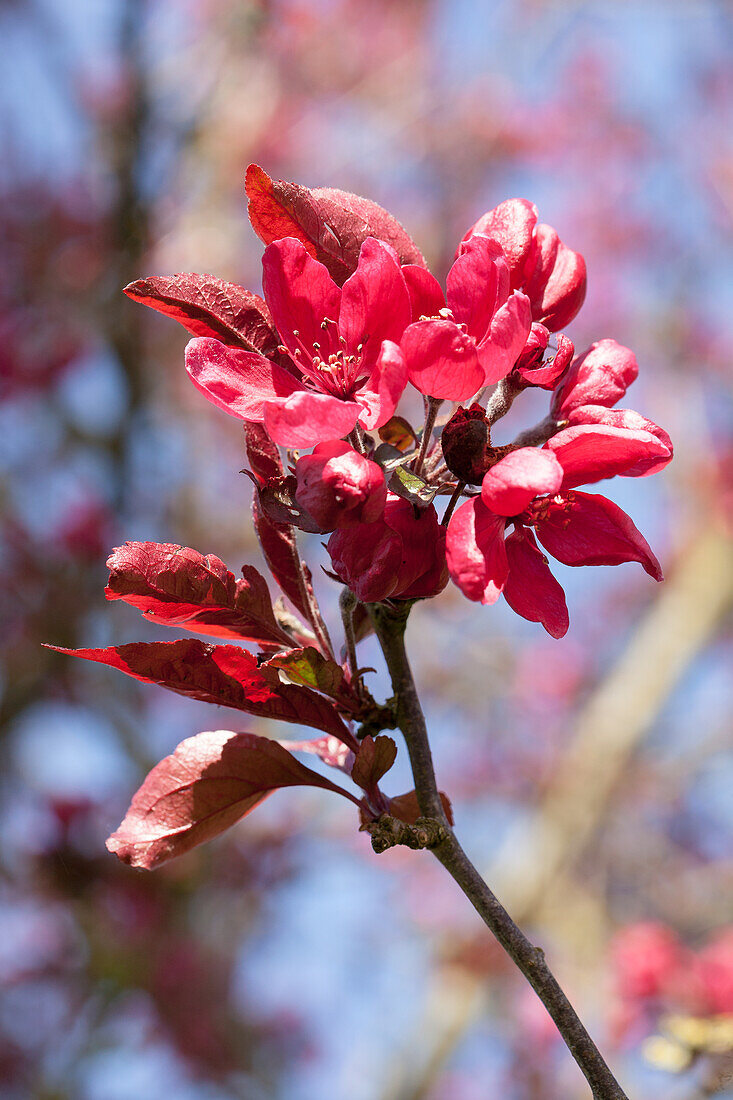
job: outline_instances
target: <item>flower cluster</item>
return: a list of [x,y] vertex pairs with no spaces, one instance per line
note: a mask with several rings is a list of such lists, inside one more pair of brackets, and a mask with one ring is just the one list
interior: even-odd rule
[[[434,597],[452,580],[469,599],[492,604],[501,594],[515,611],[560,638],[569,627],[565,596],[541,549],[570,566],[639,562],[654,579],[662,579],[658,561],[629,517],[609,499],[577,489],[614,476],[647,476],[668,464],[673,450],[667,433],[636,412],[615,408],[639,370],[632,351],[606,338],[579,356],[562,329],[575,317],[585,297],[585,265],[525,199],[507,200],[480,218],[461,240],[443,290],[401,224],[375,203],[332,189],[314,190],[272,179],[253,165],[247,175],[250,220],[264,242],[262,298],[234,284],[196,273],[143,279],[126,288],[127,295],[181,322],[193,337],[185,352],[186,371],[207,400],[244,424],[256,530],[271,574],[290,604],[272,603],[265,578],[248,565],[239,581],[218,558],[174,545],[132,542],[112,553],[107,596],[137,606],[148,620],[259,647],[258,657],[232,643],[213,646],[195,639],[74,651],[135,677],[199,699],[316,728],[316,740],[280,744],[245,733],[210,731],[185,742],[150,774],[109,846],[123,858],[148,868],[222,830],[278,787],[305,783],[336,790],[358,804],[365,824],[388,810],[408,823],[417,815],[414,793],[389,799],[377,785],[394,760],[395,742],[370,734],[396,725],[395,715],[371,699],[354,656],[357,642],[369,631],[374,605]],[[345,658],[337,658],[296,541],[296,531],[327,533],[333,577],[344,586]],[[513,440],[495,443],[496,425],[527,388],[549,391],[546,419]],[[288,748],[313,752],[351,776],[362,792],[358,798],[299,763]],[[423,395],[424,421],[413,426],[397,408],[405,391]]]
[[[336,576],[363,602],[433,596],[443,587],[447,573],[469,599],[491,604],[502,594],[515,611],[560,638],[569,626],[564,594],[537,543],[559,561],[572,566],[639,562],[654,579],[662,579],[658,562],[629,517],[607,498],[576,489],[615,476],[645,476],[663,468],[673,455],[669,436],[652,422],[630,410],[613,408],[639,372],[633,352],[607,338],[575,358],[572,340],[558,330],[572,320],[582,305],[586,284],[585,261],[561,241],[555,229],[537,222],[537,210],[526,200],[514,198],[486,213],[463,237],[443,288],[421,262],[404,262],[391,242],[365,235],[352,272],[340,287],[329,271],[323,249],[284,224],[285,237],[273,240],[273,219],[255,213],[254,226],[269,240],[263,257],[264,315],[275,327],[270,354],[238,349],[219,339],[200,337],[189,344],[185,362],[193,382],[209,400],[233,416],[262,424],[273,442],[289,448],[316,446],[312,456],[292,456],[297,486],[291,501],[291,518],[305,530],[335,531],[328,544]],[[499,447],[492,446],[491,431],[521,391],[530,386],[552,391],[549,415],[534,433]],[[396,453],[391,443],[398,400],[409,384],[424,396],[428,415],[421,431],[408,425]],[[444,403],[473,399],[469,409],[455,409],[440,436],[433,431],[437,412]],[[453,499],[439,524],[434,500],[442,493]]]

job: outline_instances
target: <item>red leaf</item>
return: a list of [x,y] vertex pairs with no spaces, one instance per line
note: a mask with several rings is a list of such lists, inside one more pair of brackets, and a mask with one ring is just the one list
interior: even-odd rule
[[192,549],[176,545],[147,542],[130,542],[116,549],[106,563],[111,572],[105,594],[109,600],[119,599],[141,610],[144,617],[150,621],[173,627],[187,627],[198,633],[225,638],[246,639],[267,646],[288,647],[293,643],[276,623],[266,582],[257,570],[250,566],[242,567],[243,580],[237,580],[220,559],[212,555],[204,556]]
[[235,733],[220,730],[201,733],[185,740],[151,771],[136,794],[122,823],[107,841],[107,848],[124,862],[136,867],[151,869],[219,834],[243,817],[274,790],[282,787],[306,785],[337,792],[354,801],[350,794],[302,764],[278,743],[249,733]]
[[[413,790],[402,795],[390,798],[389,813],[400,820],[413,825],[421,814],[417,799],[417,792]],[[443,792],[439,792],[443,807],[450,825],[454,825],[454,820],[450,800]]]
[[287,237],[294,237],[303,244],[311,256],[324,264],[335,281],[341,285],[356,269],[361,245],[370,236],[388,243],[395,249],[401,264],[416,264],[425,268],[425,261],[418,248],[398,221],[378,204],[350,193],[328,188],[310,189],[290,182],[273,180],[258,166],[252,163],[246,173],[246,190],[249,201],[249,216],[255,231],[265,244]]
[[372,791],[383,776],[393,766],[397,753],[397,746],[392,738],[385,736],[373,737],[369,735],[364,738],[356,755],[351,775],[353,782],[368,792]]
[[523,527],[518,527],[506,538],[505,545],[509,566],[509,571],[503,592],[504,597],[515,612],[529,621],[541,623],[547,632],[554,638],[561,638],[568,632],[569,620],[564,591],[549,569],[546,559],[539,549],[531,530]]
[[213,646],[196,639],[189,638],[173,642],[135,643],[102,649],[68,649],[52,646],[48,648],[108,665],[146,683],[153,683],[192,698],[237,709],[259,716],[310,726],[350,743],[351,735],[330,702],[305,687],[281,683],[277,669],[257,666],[257,658],[246,650],[230,645]]
[[262,484],[273,479],[280,479],[285,475],[278,447],[270,437],[262,424],[246,421],[244,427],[246,451],[251,470],[258,483]]
[[256,496],[252,504],[254,524],[267,565],[274,579],[283,592],[310,623],[311,615],[306,596],[306,592],[311,583],[311,574],[299,555],[294,528],[290,525],[274,523],[264,512]]
[[[256,531],[267,565],[277,584],[292,603],[310,623],[311,615],[306,596],[311,583],[310,571],[300,557],[297,545],[295,530],[292,525],[276,523],[265,514],[256,492],[253,502],[253,518]],[[284,476],[283,466],[278,449],[262,425],[245,421],[245,436],[247,455],[253,475],[261,485]]]
[[235,284],[222,281],[208,274],[183,273],[170,276],[153,276],[130,283],[123,291],[133,300],[149,306],[179,322],[194,336],[215,338],[228,345],[262,353],[267,356],[276,356],[280,342],[266,304],[260,297]]

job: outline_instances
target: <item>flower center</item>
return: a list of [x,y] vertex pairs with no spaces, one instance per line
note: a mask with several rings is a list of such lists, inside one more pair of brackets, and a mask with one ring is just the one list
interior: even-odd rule
[[322,340],[314,340],[310,346],[303,341],[298,330],[293,330],[293,335],[299,346],[289,353],[301,373],[303,382],[316,391],[348,400],[366,379],[360,377],[363,347],[367,337],[353,349],[349,349],[345,337],[338,333],[337,322],[329,318],[324,318],[319,326],[324,333]]

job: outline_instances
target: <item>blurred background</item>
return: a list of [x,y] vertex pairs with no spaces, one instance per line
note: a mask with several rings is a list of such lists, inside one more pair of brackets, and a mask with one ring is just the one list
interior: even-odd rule
[[[472,606],[454,588],[414,610],[408,639],[432,734],[440,786],[452,796],[459,835],[502,899],[541,945],[633,1100],[730,1098],[733,1037],[733,756],[731,740],[731,413],[733,141],[732,11],[726,0],[524,0],[478,4],[465,0],[3,0],[0,4],[0,235],[0,410],[2,618],[0,837],[0,1091],[6,1100],[316,1100],[585,1100],[588,1090],[543,1012],[435,861],[399,848],[376,858],[348,808],[318,791],[281,791],[225,837],[150,875],[123,867],[103,849],[146,770],[185,736],[226,723],[263,733],[275,731],[41,649],[41,643],[97,646],[165,636],[125,605],[105,605],[106,553],[125,539],[173,541],[221,556],[231,569],[257,562],[240,427],[197,396],[182,372],[183,329],[124,298],[120,287],[142,275],[200,270],[259,289],[261,247],[245,218],[244,167],[254,159],[275,177],[350,190],[376,199],[399,217],[442,277],[462,233],[482,212],[508,196],[526,196],[589,265],[588,301],[569,331],[578,348],[607,335],[636,350],[642,373],[625,402],[666,427],[676,443],[677,459],[659,478],[617,480],[607,493],[629,511],[663,562],[667,583],[656,587],[638,567],[555,571],[567,590],[572,629],[559,643],[507,609]],[[391,794],[411,787],[403,760],[385,785]],[[324,560],[317,536],[307,537],[312,565]],[[388,693],[382,671],[369,677],[375,695]],[[370,640],[362,663],[382,666]]]

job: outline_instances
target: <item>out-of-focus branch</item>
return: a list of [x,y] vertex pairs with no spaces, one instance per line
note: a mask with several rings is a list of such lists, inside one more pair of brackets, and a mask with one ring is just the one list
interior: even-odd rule
[[[530,822],[510,832],[487,876],[518,921],[536,920],[576,893],[572,869],[594,836],[607,809],[610,798],[636,748],[695,657],[714,636],[721,620],[733,605],[733,558],[729,536],[711,521],[680,555],[676,566],[611,671],[589,699],[578,720],[571,745]],[[424,1100],[468,1029],[481,1016],[485,1003],[481,995],[482,983],[461,971],[459,997],[454,972],[444,969],[429,996],[429,1004],[444,1004],[445,1010],[420,1021],[420,1042],[409,1042],[413,1056],[392,1069],[382,1100]],[[426,1051],[421,1063],[416,1064],[414,1050]]]

